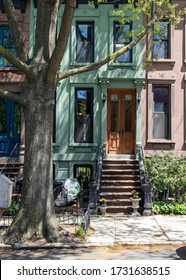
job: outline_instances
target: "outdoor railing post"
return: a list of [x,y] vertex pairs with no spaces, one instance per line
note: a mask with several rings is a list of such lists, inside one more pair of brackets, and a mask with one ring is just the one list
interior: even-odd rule
[[90,214],[97,214],[97,199],[98,201],[97,192],[97,184],[95,179],[92,179],[90,183],[89,184],[89,200]]
[[142,186],[142,189],[144,193],[144,205],[143,216],[148,216],[152,215],[152,208],[153,204],[152,199],[152,186],[150,182],[146,183],[145,182]]

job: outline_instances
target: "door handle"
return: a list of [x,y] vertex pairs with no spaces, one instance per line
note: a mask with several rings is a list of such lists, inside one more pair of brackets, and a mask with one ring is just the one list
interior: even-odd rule
[[10,132],[10,138],[14,137],[13,136],[13,132],[11,130]]

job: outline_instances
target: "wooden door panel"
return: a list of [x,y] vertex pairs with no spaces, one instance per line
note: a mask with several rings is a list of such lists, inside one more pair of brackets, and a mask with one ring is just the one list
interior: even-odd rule
[[108,91],[107,108],[107,153],[117,154],[121,154],[134,153],[135,147],[135,114],[136,116],[135,107],[135,90],[126,89],[126,90],[111,89]]
[[108,153],[112,153],[114,154],[118,152],[119,147],[120,137],[119,133],[113,132],[115,133],[110,132],[112,133],[109,133],[108,140],[109,138],[108,147]]
[[124,145],[123,146],[124,148],[123,153],[133,153],[134,149],[134,144],[133,146],[134,141],[134,137],[132,132],[130,133],[125,133],[123,134],[124,138],[123,136],[123,141]]

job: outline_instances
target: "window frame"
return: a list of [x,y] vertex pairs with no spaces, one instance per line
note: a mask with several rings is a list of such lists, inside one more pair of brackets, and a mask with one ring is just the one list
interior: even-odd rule
[[[94,130],[94,94],[94,88],[92,87],[75,87],[74,96],[74,143],[77,144],[92,144],[93,142],[94,136],[93,138]],[[82,141],[78,141],[76,134],[78,128],[77,126],[77,122],[78,120],[76,116],[77,116],[77,109],[78,111],[77,104],[77,95],[78,91],[87,91],[87,94],[91,93],[90,94],[90,114],[90,136],[87,137],[89,137],[88,140],[84,139]],[[79,117],[81,115],[80,113]],[[89,114],[84,114],[87,115]]]
[[[171,33],[171,26],[169,22],[161,20],[163,21],[159,22],[160,23],[166,23],[167,25],[167,34],[166,39],[155,39],[156,34],[153,34],[152,37],[153,41],[152,50],[152,59],[155,60],[167,60],[171,59],[171,36],[172,38]],[[154,42],[158,42],[161,41],[160,43],[161,45],[166,42],[167,42],[167,47],[166,49],[167,53],[167,57],[163,56],[165,57],[156,57],[155,54],[154,46]]]
[[[148,82],[148,86],[147,88],[148,92],[147,99],[147,144],[171,144],[175,145],[174,134],[174,120],[175,100],[175,80],[169,81],[171,80],[157,81],[153,81],[153,80]],[[170,88],[170,109],[171,107],[170,114],[170,139],[153,139],[153,92],[153,86],[169,86]]]
[[[171,99],[170,94],[171,96],[170,87],[169,85],[153,85],[152,89],[153,99],[153,106],[152,115],[153,113],[152,120],[153,120],[152,127],[152,136],[154,140],[157,139],[159,140],[160,139],[170,140],[171,138],[171,117],[170,119],[171,113]],[[166,89],[168,94],[167,100],[168,106],[167,104],[167,109],[163,108],[163,110],[157,111],[159,110],[155,110],[155,103],[157,103],[157,101],[155,101],[155,94],[157,94],[159,93],[154,90],[159,89],[161,90]],[[155,125],[154,123],[155,115],[163,116],[163,113],[167,119],[167,127],[164,122],[164,126],[163,128],[165,132],[165,133],[164,137],[155,137]],[[164,103],[165,105],[165,102],[161,102]],[[157,99],[157,96],[156,97]]]
[[[88,21],[76,20],[75,23],[75,55],[74,59],[75,63],[80,64],[84,64],[93,63],[95,60],[95,22],[92,20]],[[87,42],[92,45],[91,61],[90,59],[90,61],[86,60],[88,61],[77,61],[77,31],[78,25],[89,25],[91,26],[91,30],[92,42]]]
[[[116,30],[117,26],[115,25],[124,26],[128,26],[126,25],[130,26],[130,32],[132,29],[132,22],[123,24],[120,24],[119,21],[115,20],[113,22],[113,52],[116,52],[117,51],[116,44],[117,44],[116,39]],[[133,60],[132,49],[126,52],[129,52],[129,61],[118,61],[117,59],[114,61],[115,63],[124,64],[132,63]],[[121,47],[121,48],[129,44],[132,40],[132,36],[128,37],[130,38],[129,42],[125,43],[119,43],[124,46]],[[118,59],[122,57],[125,54],[121,55]]]
[[[11,53],[15,55],[16,55],[16,50],[14,45],[13,42],[9,48],[7,48],[6,45],[5,47],[3,42],[4,40],[3,32],[6,30],[8,30],[11,34],[11,30],[9,26],[7,25],[0,25],[0,45],[6,49]],[[8,62],[5,66],[3,63],[3,60],[6,59],[2,57],[4,56],[0,56],[0,68],[11,68],[15,66],[13,65],[6,60]]]

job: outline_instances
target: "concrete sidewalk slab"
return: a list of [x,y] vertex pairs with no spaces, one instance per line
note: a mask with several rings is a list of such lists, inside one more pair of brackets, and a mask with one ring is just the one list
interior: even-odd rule
[[97,246],[105,246],[118,244],[123,245],[127,245],[143,244],[147,245],[166,244],[186,243],[186,216],[161,216],[148,216],[147,217],[141,216],[130,216],[120,217],[114,216],[110,217],[106,216],[94,217],[91,218],[91,227],[93,227],[96,233],[92,236],[88,237],[87,242],[89,244]]

